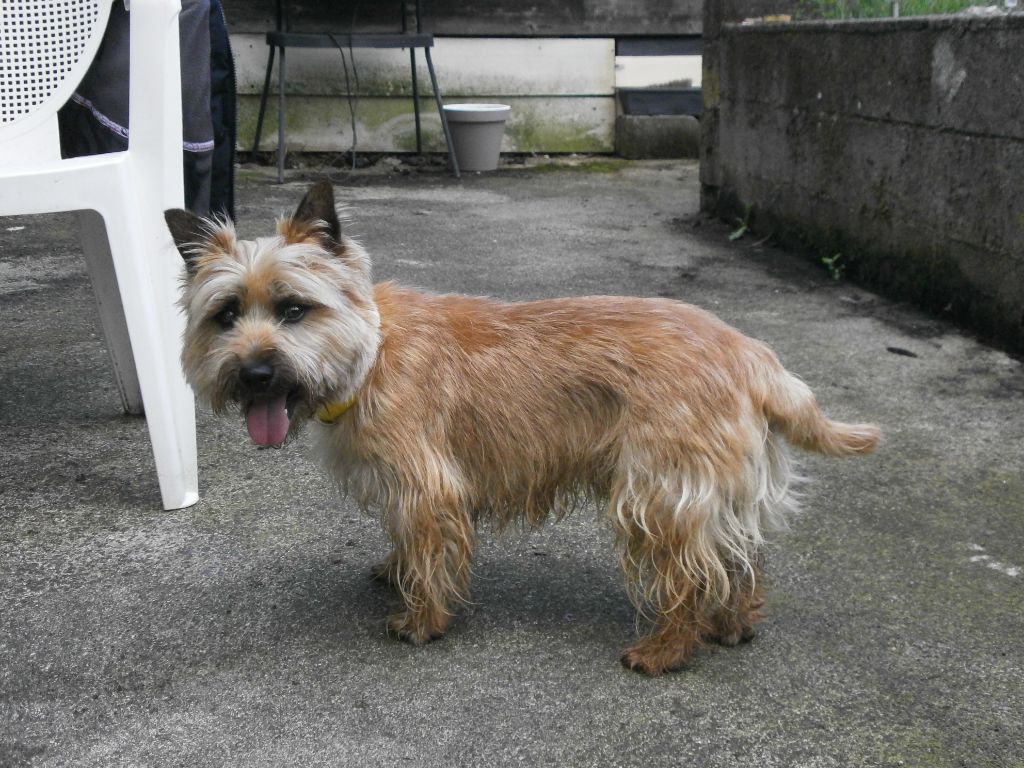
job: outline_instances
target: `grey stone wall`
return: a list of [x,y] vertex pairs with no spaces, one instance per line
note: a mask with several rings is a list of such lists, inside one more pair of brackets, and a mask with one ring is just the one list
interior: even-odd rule
[[754,229],[806,247],[816,258],[836,256],[848,276],[946,313],[1019,350],[1024,346],[1024,16],[987,18],[940,17],[858,22],[816,22],[746,26],[725,22],[716,8],[706,14],[702,175],[703,208],[726,217],[749,216]]

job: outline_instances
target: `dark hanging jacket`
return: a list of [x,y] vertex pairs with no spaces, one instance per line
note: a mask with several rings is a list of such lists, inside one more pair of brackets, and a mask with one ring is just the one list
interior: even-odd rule
[[[183,0],[179,23],[181,63],[185,207],[199,215],[225,215],[234,218],[233,175],[236,129],[235,71],[227,29],[220,0]],[[89,71],[59,115],[62,156],[71,157],[127,150],[130,127],[128,117],[129,15],[122,3],[115,1],[100,49]]]

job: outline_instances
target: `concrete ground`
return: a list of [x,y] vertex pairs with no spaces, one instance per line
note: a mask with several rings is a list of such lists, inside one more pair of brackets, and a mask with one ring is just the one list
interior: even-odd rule
[[[670,296],[700,304],[774,347],[789,368],[806,378],[831,416],[883,424],[887,440],[877,456],[861,460],[809,459],[805,512],[769,547],[770,613],[755,641],[734,650],[710,648],[685,671],[650,680],[621,668],[617,655],[635,630],[607,525],[593,509],[534,533],[483,534],[472,603],[443,640],[417,649],[385,636],[382,616],[395,601],[388,589],[368,580],[368,569],[388,548],[378,524],[335,495],[301,441],[281,451],[253,449],[240,420],[198,416],[202,500],[190,510],[161,511],[144,421],[122,416],[70,216],[0,220],[0,766],[506,766],[1024,766],[1024,366],[943,323],[829,277],[827,270],[746,238],[731,243],[726,226],[697,218],[697,166],[691,162],[598,163],[571,169],[512,169],[455,180],[439,172],[366,171],[335,178],[381,279],[514,299],[600,293]],[[276,186],[262,170],[243,170],[238,188],[240,231],[254,237],[299,201],[305,181]]]

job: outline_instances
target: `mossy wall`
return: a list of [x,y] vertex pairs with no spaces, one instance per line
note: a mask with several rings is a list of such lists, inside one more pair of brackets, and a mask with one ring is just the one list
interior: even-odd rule
[[812,258],[835,260],[850,277],[954,318],[1013,348],[1024,349],[1024,104],[1017,94],[1024,79],[1024,17],[968,18],[942,17],[862,22],[821,22],[739,26],[717,16],[706,24],[702,174],[703,207],[726,217],[744,216],[754,229],[802,247]]

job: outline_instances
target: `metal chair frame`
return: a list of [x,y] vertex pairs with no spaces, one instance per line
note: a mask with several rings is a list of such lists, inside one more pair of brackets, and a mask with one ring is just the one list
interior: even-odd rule
[[417,75],[416,49],[423,49],[448,151],[451,170],[457,178],[460,174],[439,86],[431,57],[434,35],[422,32],[422,15],[421,0],[415,0],[415,30],[410,30],[406,3],[400,0],[402,31],[393,33],[315,32],[291,32],[291,26],[284,0],[276,0],[276,29],[265,33],[269,53],[252,151],[257,153],[262,131],[275,56],[279,55],[278,74],[278,149],[277,153],[278,183],[283,182],[284,165],[286,150],[285,106],[286,98],[286,49],[290,47],[299,48],[337,48],[340,41],[350,48],[409,49],[417,153],[422,153],[421,121]]

